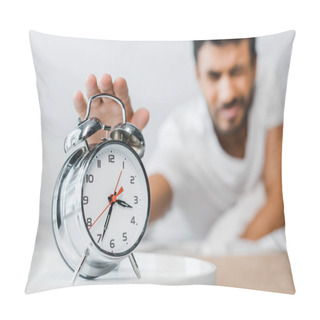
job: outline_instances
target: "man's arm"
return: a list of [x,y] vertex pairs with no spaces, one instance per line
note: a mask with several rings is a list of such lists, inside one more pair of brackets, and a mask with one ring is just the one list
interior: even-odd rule
[[149,221],[151,222],[163,216],[169,208],[172,200],[173,194],[172,190],[168,182],[165,177],[160,174],[154,174],[149,177],[151,200],[151,204],[150,217]]
[[283,200],[282,191],[281,168],[282,140],[283,127],[282,125],[269,130],[266,141],[265,163],[264,165],[263,178],[266,191],[266,203],[257,213],[250,223],[248,225],[241,237],[252,240],[256,240],[279,228],[283,227],[285,225]]

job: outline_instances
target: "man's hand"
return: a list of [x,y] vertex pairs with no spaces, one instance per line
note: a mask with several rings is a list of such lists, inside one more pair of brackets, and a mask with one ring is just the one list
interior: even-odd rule
[[[85,84],[87,99],[94,95],[101,93],[109,94],[117,97],[124,103],[126,110],[127,121],[135,125],[141,131],[146,125],[149,119],[149,111],[143,108],[139,109],[134,113],[131,104],[129,96],[127,83],[124,78],[117,78],[113,83],[110,74],[103,74],[98,84],[97,78],[91,73],[87,78]],[[107,98],[97,98],[92,101],[89,118],[96,117],[104,124],[113,127],[122,122],[121,109],[115,101]],[[75,109],[82,120],[84,119],[87,109],[87,103],[81,91],[77,91],[74,96],[73,101]],[[88,139],[89,144],[94,143],[99,143],[101,138],[105,138],[105,132],[99,131]]]

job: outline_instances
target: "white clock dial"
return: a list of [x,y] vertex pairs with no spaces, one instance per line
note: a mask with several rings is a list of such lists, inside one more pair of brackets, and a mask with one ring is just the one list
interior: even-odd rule
[[132,251],[141,239],[145,230],[148,218],[149,204],[148,195],[149,191],[147,178],[139,157],[128,148],[125,144],[117,142],[107,142],[94,154],[89,164],[84,176],[82,192],[82,199],[83,217],[89,233],[99,249],[111,255],[118,256],[124,255]]

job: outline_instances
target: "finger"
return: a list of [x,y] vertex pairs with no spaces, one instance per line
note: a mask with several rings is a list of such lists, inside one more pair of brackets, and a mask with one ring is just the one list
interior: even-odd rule
[[103,74],[99,82],[99,88],[101,93],[107,93],[105,94],[115,95],[113,88],[113,85],[111,76],[108,74]]
[[91,74],[87,77],[85,84],[86,91],[88,99],[89,99],[94,95],[100,93],[100,91],[97,84],[97,80],[95,75]]
[[76,91],[73,97],[73,101],[74,107],[80,118],[83,119],[85,116],[87,108],[87,104],[81,91]]
[[141,108],[137,110],[133,115],[130,122],[133,124],[141,131],[144,129],[148,122],[150,117],[149,111],[148,110],[144,108]]
[[116,97],[118,97],[124,104],[126,109],[126,113],[128,120],[129,122],[133,114],[133,112],[129,96],[129,93],[127,83],[125,79],[120,77],[114,81],[114,83],[113,87]]

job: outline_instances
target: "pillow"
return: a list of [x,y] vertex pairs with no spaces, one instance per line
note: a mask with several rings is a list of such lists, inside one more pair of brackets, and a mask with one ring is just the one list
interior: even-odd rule
[[[128,283],[196,284],[214,284],[288,293],[294,293],[294,286],[286,250],[281,182],[281,161],[282,127],[288,71],[295,32],[291,31],[257,38],[196,41],[110,41],[61,37],[30,31],[30,39],[36,74],[41,113],[43,164],[39,224],[26,292],[30,293],[73,285]],[[89,231],[92,243],[87,245],[81,240],[68,243],[71,252],[60,246],[76,233],[87,232],[93,222],[85,213],[77,218],[80,226],[65,229],[57,236],[56,225],[68,224],[68,214],[60,221],[52,222],[57,215],[57,206],[63,206],[70,216],[75,210],[75,203],[79,203],[79,213],[88,204],[89,196],[72,191],[72,186],[79,189],[84,181],[80,181],[81,171],[74,173],[74,180],[67,180],[60,189],[61,169],[70,155],[67,171],[79,164],[73,153],[76,149],[80,157],[86,157],[86,150],[94,147],[86,145],[84,137],[88,130],[105,129],[108,123],[88,119],[79,126],[77,113],[74,104],[82,97],[77,90],[81,90],[88,101],[94,92],[87,92],[89,79],[94,79],[112,76],[112,81],[120,77],[120,81],[126,80],[133,110],[143,107],[149,110],[150,120],[142,131],[146,147],[143,161],[147,176],[146,188],[150,185],[151,199],[150,221],[143,239],[135,249],[137,261],[131,256],[117,264],[119,255],[112,251],[114,241],[107,235],[108,251],[99,246],[98,241],[104,238],[107,222],[101,225],[97,240]],[[124,212],[141,199],[133,194],[131,203],[120,198],[120,190],[106,194],[104,207],[96,197],[94,190],[90,196],[97,207],[103,208],[102,215],[117,205]],[[107,268],[102,260],[94,260],[99,248],[110,256],[112,261]],[[131,267],[138,263],[142,279],[137,279]],[[109,173],[108,178],[121,180],[115,170]],[[88,174],[83,178],[90,184],[93,180],[93,174]],[[119,127],[113,138],[128,131]],[[121,232],[121,241],[127,242],[127,232]],[[104,113],[95,107],[98,117]],[[140,123],[127,115],[130,122]],[[122,100],[127,109],[128,100]],[[113,103],[121,105],[121,100]],[[143,189],[140,194],[148,193]]]

